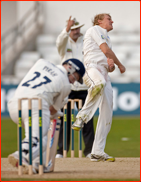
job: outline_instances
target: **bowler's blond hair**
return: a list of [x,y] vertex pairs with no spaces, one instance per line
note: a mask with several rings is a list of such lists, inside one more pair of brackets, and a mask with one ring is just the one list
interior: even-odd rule
[[92,21],[94,27],[94,25],[99,25],[98,19],[99,20],[103,20],[105,16],[106,15],[107,15],[111,18],[110,14],[104,13],[100,14],[97,14]]

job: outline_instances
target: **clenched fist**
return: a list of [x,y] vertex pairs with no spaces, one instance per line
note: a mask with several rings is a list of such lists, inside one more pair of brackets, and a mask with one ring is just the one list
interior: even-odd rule
[[111,72],[113,72],[115,69],[115,67],[113,59],[107,58],[107,62],[109,67],[108,66],[108,71]]
[[123,73],[127,70],[126,69],[123,65],[119,65],[118,67],[121,73]]

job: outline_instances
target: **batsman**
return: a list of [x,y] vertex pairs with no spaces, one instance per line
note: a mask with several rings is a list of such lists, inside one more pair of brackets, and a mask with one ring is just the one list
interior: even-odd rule
[[[83,82],[82,78],[85,73],[85,69],[83,63],[77,59],[69,59],[65,61],[62,65],[55,65],[48,61],[43,59],[39,59],[33,66],[25,76],[17,88],[13,97],[8,103],[8,107],[10,116],[13,121],[18,125],[18,99],[27,98],[34,98],[34,97],[42,99],[42,141],[43,149],[42,147],[43,155],[43,172],[48,172],[53,171],[53,167],[46,166],[46,159],[47,139],[47,135],[49,130],[50,124],[50,119],[55,119],[63,114],[59,111],[67,102],[67,97],[71,91],[71,85],[76,81],[81,83]],[[39,134],[38,101],[36,100],[32,100],[32,149],[33,171],[34,173],[38,173],[39,169],[38,170],[39,164]],[[23,100],[21,106],[22,104],[22,125],[25,129],[25,137],[22,142],[22,165],[26,168],[29,164],[29,141],[28,118],[28,100]],[[11,163],[14,167],[18,167],[19,159],[19,151],[16,151],[8,156],[9,163]],[[55,140],[59,139],[55,135],[54,134]],[[52,160],[53,164],[54,162],[53,158]],[[50,154],[47,155],[50,157]],[[56,124],[54,128],[56,128]],[[56,144],[57,147],[57,141]]]

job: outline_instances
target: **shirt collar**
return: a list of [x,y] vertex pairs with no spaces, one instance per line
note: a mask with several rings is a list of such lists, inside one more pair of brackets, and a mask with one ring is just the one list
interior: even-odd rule
[[68,76],[67,71],[64,67],[65,66],[59,65],[56,66],[62,71],[60,72],[62,72],[66,75]]

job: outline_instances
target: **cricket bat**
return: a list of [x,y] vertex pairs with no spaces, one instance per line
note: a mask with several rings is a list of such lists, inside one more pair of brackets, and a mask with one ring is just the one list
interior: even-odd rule
[[46,154],[46,167],[48,168],[48,172],[50,172],[54,171],[55,159],[58,142],[59,134],[61,120],[57,118],[53,120],[52,120],[49,131],[48,132],[47,150],[45,151],[47,151]]

